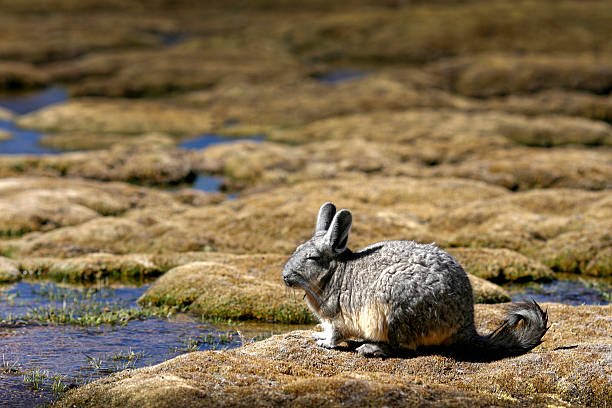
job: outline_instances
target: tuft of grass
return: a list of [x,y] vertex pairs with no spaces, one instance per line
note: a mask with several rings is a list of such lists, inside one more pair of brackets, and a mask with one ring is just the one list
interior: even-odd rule
[[50,376],[49,370],[35,369],[26,371],[23,375],[23,382],[35,390],[39,390],[43,389],[45,382]]
[[51,377],[52,382],[51,387],[51,391],[55,394],[60,394],[64,392],[68,389],[67,378],[66,376],[60,375],[56,375]]
[[179,349],[178,351],[182,351],[189,352],[196,351],[202,343],[201,339],[188,337],[190,338],[183,340],[184,347],[183,349]]
[[91,356],[84,354],[88,361],[88,364],[92,371],[98,374],[106,375],[136,367],[136,362],[145,356],[144,351],[135,351],[130,348],[126,351],[120,351],[102,356]]
[[43,324],[57,324],[64,325],[69,324],[83,326],[117,325],[122,326],[133,320],[154,317],[166,318],[176,311],[172,308],[150,307],[146,308],[128,307],[127,302],[113,302],[113,292],[107,288],[97,288],[75,289],[62,287],[51,284],[39,286],[34,292],[39,296],[61,304],[61,306],[32,307],[26,315],[17,317],[9,316],[10,321],[22,320],[28,322],[35,322]]
[[4,354],[2,354],[2,362],[0,366],[0,372],[7,374],[16,374],[20,372],[21,372],[21,367],[18,361],[7,361]]
[[129,321],[137,319],[143,319],[150,317],[157,316],[154,312],[150,314],[146,311],[136,308],[123,308],[115,305],[109,306],[99,304],[83,303],[77,303],[70,305],[65,304],[61,307],[45,307],[33,308],[23,319],[29,321],[34,321],[47,324],[59,324],[64,325],[69,324],[83,326],[117,325],[122,326],[126,325]]
[[120,351],[110,356],[110,358],[114,361],[122,360],[129,361],[136,361],[145,356],[144,352],[142,351],[138,352],[134,352],[130,347],[127,352],[123,353],[125,352]]
[[207,334],[195,337],[190,337],[182,340],[182,347],[174,347],[170,350],[175,353],[180,353],[191,352],[199,350],[203,346],[207,346],[204,348],[214,350],[227,348],[234,341],[238,335],[242,341],[242,338],[238,331],[226,331],[228,332],[207,333]]

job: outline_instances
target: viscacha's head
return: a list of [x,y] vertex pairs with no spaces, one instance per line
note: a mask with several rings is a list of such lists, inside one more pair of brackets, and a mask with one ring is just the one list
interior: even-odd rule
[[312,295],[318,295],[322,284],[335,269],[337,257],[346,250],[352,221],[352,216],[350,211],[344,209],[336,213],[336,208],[333,203],[327,202],[321,206],[317,218],[315,232],[311,239],[298,246],[283,268],[282,277],[285,284],[290,287],[302,288]]

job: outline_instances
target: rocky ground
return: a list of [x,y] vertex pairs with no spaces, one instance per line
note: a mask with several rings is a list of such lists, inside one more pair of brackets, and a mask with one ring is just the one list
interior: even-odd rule
[[[612,9],[608,1],[422,2],[352,0],[293,2],[280,1],[172,2],[65,0],[0,1],[0,99],[57,85],[68,91],[69,100],[20,115],[0,107],[0,120],[44,133],[41,144],[68,151],[51,155],[0,155],[0,281],[9,282],[29,277],[70,281],[157,279],[141,299],[142,306],[172,307],[213,319],[254,319],[294,323],[313,322],[299,294],[284,289],[278,275],[292,249],[312,234],[317,210],[325,200],[354,211],[350,248],[356,249],[381,239],[407,239],[436,243],[457,258],[469,272],[478,303],[507,302],[508,295],[499,283],[554,279],[559,272],[604,277],[612,276],[612,44]],[[67,394],[57,405],[121,406],[262,405],[555,405],[610,406],[611,324],[609,307],[548,305],[552,325],[543,345],[525,356],[487,364],[454,360],[452,356],[424,355],[408,359],[364,360],[354,354],[315,349],[306,332],[295,332],[231,352],[190,354],[151,368],[121,373]],[[181,141],[209,132],[228,138],[260,136],[264,141],[238,141],[193,151],[180,147]],[[199,173],[223,177],[222,192],[202,192],[187,187]],[[482,327],[501,316],[497,305],[478,306]],[[1,128],[0,143],[13,134]]]

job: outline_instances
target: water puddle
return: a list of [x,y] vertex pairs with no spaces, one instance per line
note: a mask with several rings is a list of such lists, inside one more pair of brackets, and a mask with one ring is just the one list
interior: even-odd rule
[[[240,141],[247,141],[260,142],[264,140],[263,135],[257,135],[247,138],[233,138],[223,137],[213,133],[207,133],[192,139],[186,140],[179,144],[179,147],[191,150],[199,150],[204,149],[213,145],[220,144],[234,143]],[[188,187],[198,190],[208,192],[216,192],[220,191],[224,181],[222,177],[201,173],[197,173],[193,183]],[[237,197],[233,194],[228,196],[230,199]]]
[[367,72],[358,70],[344,69],[335,69],[322,74],[319,74],[312,76],[317,80],[322,83],[331,85],[335,85],[341,83],[352,80],[360,79],[364,78],[367,74]]
[[186,41],[188,37],[185,33],[160,33],[159,36],[160,36],[162,45],[168,47],[175,45],[177,45]]
[[235,348],[243,344],[244,339],[257,339],[295,328],[270,325],[240,326],[240,333],[233,327],[227,327],[222,330],[187,315],[176,315],[170,318],[162,318],[143,314],[136,302],[148,287],[68,287],[51,283],[21,282],[4,288],[0,295],[0,383],[0,406],[27,407],[51,402],[65,389],[81,385],[117,371],[156,364],[184,353],[198,350]]
[[260,142],[264,140],[263,135],[253,135],[252,137],[244,138],[233,138],[225,137],[212,133],[207,133],[191,139],[186,140],[180,143],[179,146],[185,149],[196,150],[200,150],[216,144],[220,144],[233,143],[243,141],[247,141]]
[[[68,94],[65,89],[58,87],[50,87],[46,89],[38,92],[6,96],[0,96],[0,107],[7,109],[17,114],[26,114],[48,106],[68,100]],[[39,131],[17,128],[12,121],[0,121],[0,129],[5,130],[12,134],[12,138],[8,140],[0,142],[0,154],[52,154],[61,152],[58,150],[40,145],[39,141],[43,134]]]
[[12,138],[4,141],[0,141],[0,154],[14,155],[25,154],[32,154],[36,155],[43,154],[56,154],[62,151],[48,147],[39,144],[39,140],[44,135],[38,131],[18,128],[12,122],[0,120],[0,130],[5,130],[12,134]]
[[191,188],[202,191],[209,192],[214,192],[219,191],[225,180],[221,177],[211,176],[203,174],[198,174],[195,179],[191,187]]
[[612,299],[612,280],[604,278],[592,278],[560,275],[558,280],[550,282],[534,282],[520,285],[516,284],[503,285],[510,294],[513,301],[526,300],[532,299],[538,302],[552,302],[573,305],[604,305],[609,304]]
[[54,104],[60,103],[66,101],[68,98],[68,94],[66,90],[60,87],[52,86],[41,91],[30,93],[19,94],[7,96],[0,96],[0,106],[20,115],[26,114]]

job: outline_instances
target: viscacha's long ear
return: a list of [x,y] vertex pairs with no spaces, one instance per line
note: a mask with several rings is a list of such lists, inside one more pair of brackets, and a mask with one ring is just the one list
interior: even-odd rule
[[323,231],[327,231],[331,223],[333,218],[336,213],[336,208],[334,204],[330,202],[325,202],[320,208],[317,219],[315,232]]
[[344,209],[336,213],[325,236],[325,241],[331,248],[331,252],[338,254],[344,251],[347,247],[349,235],[352,224],[352,213],[348,210]]

